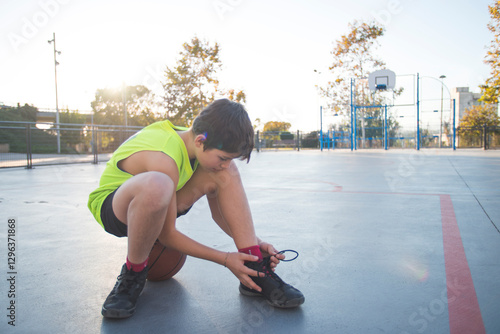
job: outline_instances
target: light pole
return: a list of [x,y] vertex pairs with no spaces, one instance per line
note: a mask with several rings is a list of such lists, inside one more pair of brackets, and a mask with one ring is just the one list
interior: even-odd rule
[[316,85],[315,84],[317,95],[317,107],[319,107],[320,111],[320,120],[319,118],[320,126],[320,133],[321,135],[322,125],[322,102],[320,96],[320,92],[321,76],[322,72],[316,69],[313,69],[314,73],[318,75],[315,77]]
[[[432,79],[441,83],[442,88],[441,91],[441,126],[442,124],[443,102],[443,88],[447,88],[446,89],[450,98],[450,105],[451,103],[451,93],[449,89],[444,83],[442,79],[446,78],[446,76],[442,75],[441,75],[439,79],[435,77],[429,76],[420,76],[417,72],[417,150],[419,150],[420,146],[420,118],[419,120],[420,112],[420,85],[421,79],[426,78]],[[441,138],[442,134],[440,129],[440,136],[439,140],[441,144]],[[438,146],[441,147],[441,145]]]
[[53,33],[53,39],[48,41],[49,45],[53,43],[54,61],[55,82],[55,86],[56,108],[56,115],[57,147],[57,153],[59,154],[61,153],[60,136],[59,116],[58,101],[57,79],[57,65],[60,65],[59,64],[57,60],[57,55],[62,53],[56,49],[56,42],[55,33]]
[[440,119],[440,123],[439,142],[439,148],[442,148],[442,132],[443,114],[443,90],[444,86],[443,79],[447,77],[445,75],[441,75],[439,78],[441,79],[441,106]]

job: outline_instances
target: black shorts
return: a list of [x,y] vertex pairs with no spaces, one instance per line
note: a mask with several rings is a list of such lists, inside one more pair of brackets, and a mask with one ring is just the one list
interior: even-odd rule
[[[118,189],[114,191],[106,197],[101,208],[101,220],[103,224],[105,230],[109,233],[114,235],[118,237],[123,237],[127,236],[127,225],[120,221],[116,216],[112,208],[112,204],[113,198],[115,194]],[[182,212],[177,213],[177,217],[187,214],[191,207]]]

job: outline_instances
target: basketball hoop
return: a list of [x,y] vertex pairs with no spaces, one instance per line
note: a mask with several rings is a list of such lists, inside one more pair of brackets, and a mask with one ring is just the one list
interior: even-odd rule
[[394,72],[386,69],[381,69],[383,70],[378,70],[373,72],[369,74],[368,81],[369,89],[374,92],[381,90],[387,90],[394,89],[395,85],[395,80],[396,76]]

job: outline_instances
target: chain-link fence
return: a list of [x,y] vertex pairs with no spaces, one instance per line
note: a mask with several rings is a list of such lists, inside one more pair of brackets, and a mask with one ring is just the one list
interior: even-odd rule
[[305,132],[297,130],[296,132],[280,131],[268,131],[262,132],[258,130],[255,134],[255,148],[257,151],[268,150],[296,150],[298,151],[304,149],[320,149],[320,131]]
[[[0,167],[23,167],[30,168],[34,166],[75,163],[95,163],[107,161],[117,147],[142,127],[80,124],[62,124],[58,127],[50,123],[10,122],[0,121]],[[274,150],[335,149],[349,149],[353,148],[350,131],[330,131],[294,132],[265,132],[257,131],[255,135],[255,147],[257,151]],[[453,138],[455,138],[455,148],[471,148],[496,149],[500,148],[500,127],[477,127],[473,128],[457,127],[455,134],[446,132],[442,136],[441,148],[453,148]],[[416,139],[409,136],[395,137],[391,134],[387,139],[387,149],[402,148],[416,149]],[[357,149],[367,148],[385,149],[385,139],[380,136],[367,137],[363,138],[357,137]],[[439,148],[439,137],[422,132],[420,138],[420,148]]]
[[50,123],[12,122],[1,121],[0,126],[0,167],[23,167],[30,168],[34,166],[62,164],[107,161],[111,153],[125,140],[142,127],[133,127],[80,124],[62,124],[58,127]]
[[495,149],[500,149],[500,127],[494,126],[472,127],[460,127],[460,125],[457,129],[457,148],[472,148]]
[[[440,136],[427,130],[420,130],[420,142],[419,148],[466,149],[464,148],[496,149],[500,149],[500,127],[496,126],[484,126],[480,127],[457,127],[453,133],[453,128],[444,132]],[[369,136],[361,137],[358,133],[356,136],[356,142],[352,142],[351,137],[349,132],[329,130],[323,133],[323,138],[319,140],[321,148],[333,149],[340,148],[351,148],[351,143],[353,149],[357,150],[362,149],[385,149],[385,145],[386,141],[384,133],[374,136]],[[417,144],[416,131],[400,134],[387,132],[387,149],[417,149]]]

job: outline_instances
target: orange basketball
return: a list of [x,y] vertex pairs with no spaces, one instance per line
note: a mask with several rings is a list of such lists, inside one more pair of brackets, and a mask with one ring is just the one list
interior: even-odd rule
[[186,255],[177,251],[164,246],[158,241],[156,241],[150,253],[148,263],[148,274],[147,279],[151,281],[160,281],[169,279],[173,276],[181,269],[184,264],[186,260]]

